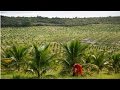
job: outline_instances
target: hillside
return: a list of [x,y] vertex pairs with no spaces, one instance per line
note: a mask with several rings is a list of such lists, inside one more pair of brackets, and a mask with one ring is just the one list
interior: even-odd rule
[[120,24],[120,16],[112,17],[111,16],[107,17],[99,17],[83,18],[76,18],[78,17],[74,18],[57,18],[59,17],[51,18],[38,16],[36,17],[13,17],[1,16],[1,27],[12,26],[16,27],[21,26],[81,26],[91,24]]

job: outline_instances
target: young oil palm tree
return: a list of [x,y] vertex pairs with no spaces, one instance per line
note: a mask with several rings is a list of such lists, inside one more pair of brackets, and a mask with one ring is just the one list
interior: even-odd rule
[[12,58],[12,56],[10,52],[10,48],[0,48],[2,49],[1,52],[1,67],[4,67],[4,69],[10,70],[14,61]]
[[42,76],[45,72],[46,73],[47,70],[50,69],[50,64],[52,60],[55,55],[54,53],[54,55],[50,54],[48,47],[49,47],[49,44],[45,45],[40,46],[42,47],[37,47],[34,43],[33,48],[34,46],[34,51],[33,55],[34,55],[32,62],[30,64],[31,69],[36,73],[38,78],[42,78]]
[[106,56],[105,52],[101,51],[103,52],[99,51],[101,52],[97,52],[95,55],[91,55],[92,59],[93,59],[93,63],[91,63],[97,66],[98,66],[98,74],[100,71],[101,70],[104,68],[106,60]]
[[[93,64],[94,63],[93,56],[91,53],[93,52],[88,52],[90,53],[85,53],[83,59],[84,57],[84,64],[82,65],[84,69],[84,75],[89,74],[90,75],[94,72],[98,72],[99,69],[97,65]],[[94,57],[95,57],[95,56],[94,55]]]
[[115,73],[118,73],[120,70],[120,54],[113,54],[112,57],[112,66],[114,69]]
[[81,58],[84,53],[85,49],[86,50],[88,46],[87,44],[83,44],[78,40],[74,40],[69,43],[63,45],[63,47],[65,50],[65,52],[66,60],[63,60],[64,64],[64,70],[68,72],[70,72],[70,70],[71,70],[73,65],[76,63],[80,63],[81,62]]
[[15,64],[17,69],[18,69],[19,72],[20,69],[20,65],[25,62],[23,61],[25,56],[26,56],[28,48],[26,47],[21,46],[17,46],[13,45],[11,49],[9,51],[11,55],[15,60]]

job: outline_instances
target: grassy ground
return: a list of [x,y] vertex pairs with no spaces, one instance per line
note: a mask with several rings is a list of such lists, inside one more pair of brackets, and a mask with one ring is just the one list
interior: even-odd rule
[[[120,79],[120,73],[118,74],[113,74],[115,73],[111,74],[108,74],[100,72],[99,74],[96,74],[84,76],[77,76],[79,77],[75,76],[73,77],[72,75],[66,76],[62,76],[55,74],[57,75],[53,74],[54,77],[50,76],[51,77],[44,77],[44,79],[53,79],[51,78],[60,79]],[[22,72],[7,72],[9,73],[5,72],[2,72],[1,77],[3,79],[33,79],[37,78],[35,74],[27,73],[26,74]]]
[[96,74],[91,76],[87,76],[83,77],[85,76],[73,77],[61,77],[61,79],[120,79],[120,74],[114,74],[110,75],[106,74]]

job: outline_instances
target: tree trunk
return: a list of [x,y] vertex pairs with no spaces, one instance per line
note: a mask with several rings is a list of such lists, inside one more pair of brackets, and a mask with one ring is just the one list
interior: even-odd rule
[[117,69],[116,67],[115,69],[115,74],[116,74],[118,70]]
[[20,71],[20,66],[21,65],[17,64],[17,70]]
[[39,79],[40,77],[40,73],[37,69],[37,75]]
[[100,70],[98,68],[97,74],[99,74]]

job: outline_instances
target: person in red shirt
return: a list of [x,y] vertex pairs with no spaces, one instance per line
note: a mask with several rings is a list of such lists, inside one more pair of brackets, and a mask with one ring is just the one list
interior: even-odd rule
[[83,75],[83,72],[82,65],[78,64],[74,64],[73,67],[73,76]]

